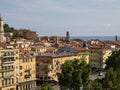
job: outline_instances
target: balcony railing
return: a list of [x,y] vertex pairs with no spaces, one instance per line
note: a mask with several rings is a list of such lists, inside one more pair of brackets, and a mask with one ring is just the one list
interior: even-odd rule
[[11,75],[7,76],[2,76],[3,79],[7,79],[14,78],[14,75]]
[[1,69],[0,72],[5,72],[10,71],[14,71],[14,68],[9,68],[11,69]]
[[23,76],[26,78],[30,78],[31,74],[29,74],[27,75]]
[[31,69],[27,69],[23,72],[30,72]]
[[42,70],[50,71],[52,69],[52,65],[44,65],[43,67],[42,65]]

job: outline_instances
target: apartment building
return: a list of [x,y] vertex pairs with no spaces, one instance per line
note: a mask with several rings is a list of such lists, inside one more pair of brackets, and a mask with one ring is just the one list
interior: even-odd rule
[[17,84],[17,90],[28,90],[32,89],[36,87],[36,60],[34,56],[29,53],[29,52],[26,51],[22,52],[24,51],[20,52],[19,67],[19,76]]
[[42,46],[41,46],[35,45],[37,46],[33,46],[29,47],[31,48],[31,52],[32,51],[35,53],[45,53],[47,49],[46,47]]
[[9,45],[8,45],[4,43],[0,43],[0,90],[16,90],[16,83],[18,79],[19,75],[19,68],[17,68],[19,64],[19,50],[15,47],[17,46]]
[[76,55],[78,55],[78,59],[81,61],[86,61],[87,64],[89,64],[89,51],[85,49],[85,50],[78,51],[80,52]]
[[105,64],[105,62],[110,55],[111,55],[112,51],[110,48],[103,48],[99,46],[92,46],[90,47],[89,48],[89,56],[90,64],[92,67],[99,68],[104,68]]
[[77,55],[72,53],[46,53],[39,55],[36,57],[37,69],[36,68],[37,71],[37,75],[36,73],[37,77],[37,84],[43,83],[47,82],[58,81],[57,73],[60,73],[61,70],[60,67],[66,60],[73,60],[77,58]]
[[82,61],[84,61],[82,60],[86,61],[87,64],[89,64],[89,50],[87,48],[75,47],[70,47],[66,46],[58,50],[60,52],[68,52],[77,54],[78,57],[77,58]]

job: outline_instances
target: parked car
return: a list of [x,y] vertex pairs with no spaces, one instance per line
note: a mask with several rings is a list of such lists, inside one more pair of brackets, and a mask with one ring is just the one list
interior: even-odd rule
[[99,72],[99,76],[102,76],[104,74],[101,72]]

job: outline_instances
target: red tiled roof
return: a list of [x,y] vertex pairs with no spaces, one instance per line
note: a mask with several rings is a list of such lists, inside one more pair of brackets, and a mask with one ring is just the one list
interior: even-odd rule
[[0,46],[6,46],[6,43],[4,43],[0,42]]
[[103,49],[105,47],[99,46],[90,46],[87,48],[92,49]]

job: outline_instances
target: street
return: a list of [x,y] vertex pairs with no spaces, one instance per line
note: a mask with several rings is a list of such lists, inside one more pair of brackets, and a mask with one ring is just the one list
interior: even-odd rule
[[90,80],[95,80],[97,78],[104,78],[105,76],[105,72],[102,72],[102,75],[99,75],[99,73],[94,73],[89,76]]

